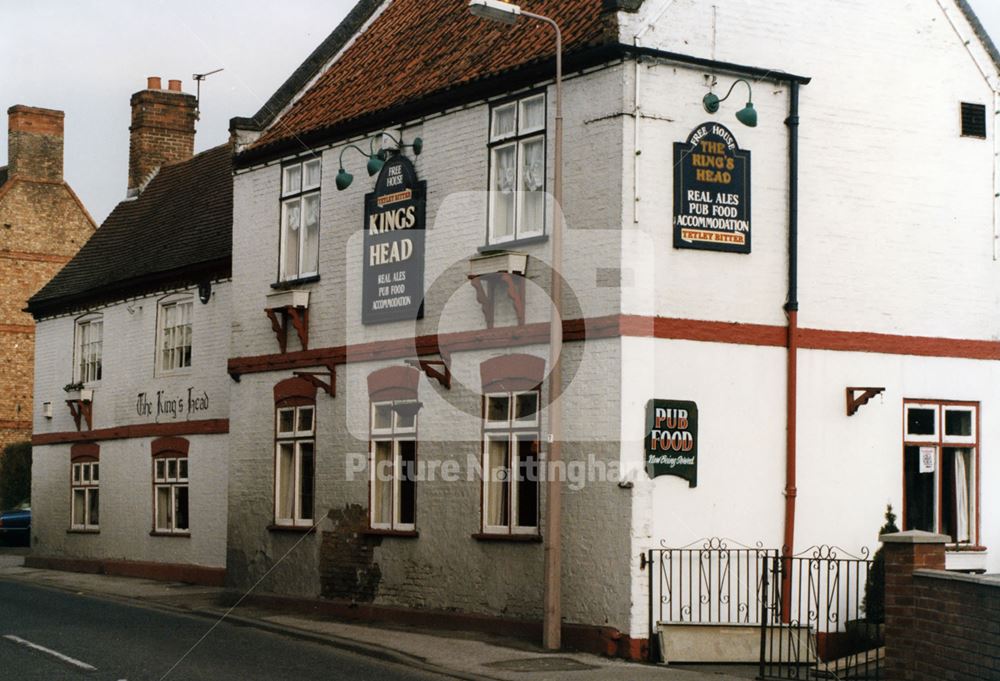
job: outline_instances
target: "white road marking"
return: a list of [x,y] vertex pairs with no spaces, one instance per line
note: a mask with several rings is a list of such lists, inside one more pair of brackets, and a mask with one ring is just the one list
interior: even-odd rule
[[73,666],[88,671],[96,671],[95,667],[76,659],[13,635],[5,635],[2,637],[17,644],[45,653]]

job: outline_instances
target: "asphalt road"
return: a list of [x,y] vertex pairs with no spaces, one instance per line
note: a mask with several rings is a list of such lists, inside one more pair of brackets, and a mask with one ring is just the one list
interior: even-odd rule
[[213,624],[205,618],[181,615],[16,583],[0,581],[0,679],[21,681],[75,679],[123,681],[258,680],[335,679],[339,681],[432,681],[446,678],[326,646],[223,622],[202,643],[195,645]]

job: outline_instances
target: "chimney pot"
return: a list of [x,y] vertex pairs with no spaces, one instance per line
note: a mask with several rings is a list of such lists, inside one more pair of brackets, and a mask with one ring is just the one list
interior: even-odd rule
[[160,77],[149,77],[149,88],[135,93],[131,97],[131,115],[128,187],[128,195],[133,197],[161,166],[186,161],[192,157],[194,146],[196,115],[196,99],[193,95],[181,92],[181,80],[169,80],[169,91],[162,90]]
[[153,90],[157,90],[162,89],[161,78],[157,76],[152,76],[147,78],[147,89]]

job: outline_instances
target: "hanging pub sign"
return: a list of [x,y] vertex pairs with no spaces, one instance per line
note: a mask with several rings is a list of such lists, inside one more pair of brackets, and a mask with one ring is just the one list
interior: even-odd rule
[[689,136],[686,143],[674,143],[674,247],[744,253],[751,252],[750,200],[751,175],[750,152],[739,148],[734,136],[724,125],[708,122],[696,128]]
[[374,191],[365,196],[364,229],[363,301],[362,322],[367,324],[420,319],[423,315],[425,236],[425,212],[426,182],[418,181],[412,162],[402,155],[396,155],[385,163],[378,177]]
[[696,403],[692,401],[666,400],[651,399],[646,406],[645,465],[647,475],[652,478],[664,475],[676,476],[688,481],[690,487],[697,487],[698,411]]

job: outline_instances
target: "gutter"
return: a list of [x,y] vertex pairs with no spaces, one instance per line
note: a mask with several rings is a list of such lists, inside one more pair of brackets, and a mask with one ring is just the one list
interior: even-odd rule
[[[264,164],[316,147],[324,146],[377,130],[390,127],[464,105],[498,96],[540,82],[550,81],[555,67],[555,57],[532,62],[495,75],[426,94],[418,99],[403,102],[330,125],[303,132],[298,135],[248,149],[235,156],[233,164],[235,172]],[[671,62],[778,83],[798,82],[804,84],[810,82],[809,78],[772,69],[766,69],[621,43],[614,42],[574,50],[564,55],[565,73],[571,73],[636,56],[645,56]]]

